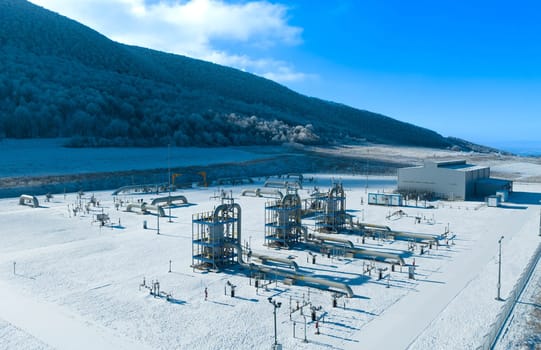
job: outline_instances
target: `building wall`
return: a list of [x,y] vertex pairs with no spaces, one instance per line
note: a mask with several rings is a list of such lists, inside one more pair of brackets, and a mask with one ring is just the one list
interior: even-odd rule
[[[440,197],[452,199],[465,199],[467,194],[466,177],[466,172],[445,168],[438,168],[436,164],[428,163],[423,167],[415,168],[402,168],[398,170],[398,191],[432,192]],[[468,186],[468,190],[474,191],[475,188],[473,184]]]
[[490,176],[490,168],[481,168],[476,170],[467,171],[465,176],[466,180],[466,192],[465,190],[466,195],[465,200],[476,196],[476,181],[480,179],[489,178]]
[[454,165],[461,165],[460,161],[453,162],[448,162],[438,168],[438,163],[426,162],[423,167],[405,168],[398,169],[398,191],[425,192],[430,192],[441,198],[466,200],[474,198],[479,195],[478,191],[481,185],[476,182],[481,179],[486,179],[490,178],[490,168],[486,167],[465,167],[453,168]]
[[480,197],[485,197],[491,195],[493,195],[499,191],[506,191],[507,193],[512,192],[512,181],[499,179],[490,179],[493,181],[481,181],[477,183],[475,187],[476,195]]

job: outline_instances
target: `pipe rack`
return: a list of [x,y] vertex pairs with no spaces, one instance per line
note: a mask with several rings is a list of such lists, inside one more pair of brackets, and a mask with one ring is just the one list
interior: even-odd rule
[[156,198],[151,201],[151,205],[156,205],[159,203],[166,203],[170,205],[175,201],[180,201],[184,203],[182,204],[187,204],[188,202],[187,198],[185,196],[181,195],[178,195],[174,196],[169,196]]
[[316,286],[316,288],[325,289],[317,286],[321,286],[338,289],[340,292],[344,292],[349,297],[353,297],[354,294],[350,286],[344,283],[330,281],[325,279],[308,276],[295,272],[287,271],[251,263],[249,264],[245,262],[242,257],[242,247],[236,244],[226,243],[226,246],[237,250],[237,260],[242,267],[260,272],[272,274],[293,280],[308,282]]

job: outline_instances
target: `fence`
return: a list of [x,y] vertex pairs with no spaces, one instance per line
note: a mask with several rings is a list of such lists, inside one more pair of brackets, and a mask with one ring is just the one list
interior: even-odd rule
[[488,350],[492,349],[502,329],[510,315],[517,301],[529,280],[541,256],[541,242],[537,248],[509,295],[501,311],[497,316],[495,321],[490,326],[490,330],[483,338],[482,344],[476,350]]

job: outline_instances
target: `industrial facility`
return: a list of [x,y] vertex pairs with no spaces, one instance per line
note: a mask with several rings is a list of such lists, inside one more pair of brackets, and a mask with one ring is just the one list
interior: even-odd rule
[[432,198],[441,198],[451,200],[471,200],[477,198],[485,198],[486,196],[493,195],[500,191],[512,192],[512,181],[490,178],[490,167],[469,164],[464,160],[453,160],[451,161],[425,161],[424,166],[411,167],[398,169],[398,192],[408,195],[420,196]]
[[[413,325],[412,336],[421,335],[444,305],[473,299],[485,309],[499,302],[485,292],[489,283],[495,286],[494,241],[511,232],[518,237],[511,244],[522,244],[521,251],[529,248],[538,236],[539,208],[507,210],[526,207],[520,201],[525,185],[517,181],[516,192],[509,198],[499,189],[511,183],[488,178],[489,169],[460,162],[448,162],[433,166],[434,177],[447,176],[445,184],[458,182],[456,174],[478,173],[462,176],[464,183],[474,178],[473,195],[493,189],[497,196],[487,196],[485,201],[466,202],[426,201],[429,205],[418,204],[408,193],[396,193],[396,177],[389,183],[379,177],[368,179],[355,175],[346,175],[338,180],[329,175],[318,175],[310,189],[301,177],[291,186],[293,175],[243,182],[228,176],[228,188],[191,188],[180,192],[146,184],[125,186],[114,192],[68,193],[40,206],[36,196],[24,195],[3,201],[1,214],[11,226],[3,241],[18,254],[5,259],[1,283],[13,288],[0,288],[3,293],[13,293],[23,306],[36,297],[53,306],[57,295],[68,295],[94,319],[126,331],[129,337],[124,348],[138,348],[131,344],[157,344],[154,348],[226,348],[263,347],[272,343],[274,348],[347,349],[363,344],[379,344],[384,330]],[[435,310],[420,326],[409,320],[418,308]],[[484,291],[480,299],[461,295],[463,290]],[[504,297],[513,280],[506,274],[503,279]],[[115,338],[100,348],[122,348]],[[40,255],[28,255],[28,248],[40,248]],[[27,289],[33,294],[27,298],[18,291]],[[504,261],[511,266],[520,257]],[[213,178],[212,185],[226,181]],[[476,283],[475,288],[464,288],[470,283]],[[42,312],[44,323],[50,314]],[[84,318],[80,327],[89,327]],[[14,204],[39,207],[34,209]],[[450,287],[454,296],[447,295]]]

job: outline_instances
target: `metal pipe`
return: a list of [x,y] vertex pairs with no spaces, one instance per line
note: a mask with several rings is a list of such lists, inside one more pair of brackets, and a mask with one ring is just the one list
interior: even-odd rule
[[118,195],[123,192],[126,192],[132,190],[135,192],[145,193],[158,192],[160,188],[165,188],[167,187],[167,183],[162,183],[164,184],[150,184],[134,185],[124,186],[119,188],[112,193],[112,195]]
[[388,259],[392,259],[399,263],[401,266],[405,265],[405,262],[403,258],[398,254],[391,253],[374,250],[365,248],[346,248],[346,252],[354,254],[365,255],[363,256],[374,257],[378,257]]
[[128,212],[132,212],[132,209],[135,208],[139,209],[142,212],[144,212],[143,206],[144,208],[145,203],[140,204],[138,203],[131,203],[126,206],[126,211]]
[[283,263],[290,266],[291,267],[296,271],[300,270],[299,269],[298,264],[294,261],[290,259],[281,258],[277,257],[273,257],[266,255],[252,252],[251,255],[263,261],[263,262],[268,261],[266,260],[271,261]]
[[333,237],[328,236],[324,236],[313,234],[312,233],[312,238],[318,240],[322,241],[322,243],[326,241],[330,241],[335,242],[342,243],[349,246],[350,248],[354,248],[354,243],[349,240]]
[[243,196],[252,195],[256,197],[260,197],[260,189],[254,189],[256,190],[250,189],[246,189],[241,192],[242,197]]
[[[366,256],[379,257],[386,259],[393,259],[401,265],[405,265],[404,259],[398,254],[389,253],[365,248],[356,248],[352,242],[348,240],[326,236],[312,235],[314,239],[339,242],[349,245],[349,247],[344,247],[346,252],[353,254],[364,255]],[[303,226],[302,229],[303,234],[303,238],[305,242],[314,244],[319,247],[324,247],[329,248],[329,246],[319,242],[316,242],[309,237],[308,233],[307,228]]]
[[24,194],[20,196],[19,203],[21,205],[25,205],[27,201],[35,208],[39,207],[39,202],[36,196],[30,195],[26,195]]
[[249,269],[254,269],[260,272],[268,273],[272,273],[279,276],[296,280],[304,281],[315,285],[319,285],[333,288],[338,289],[344,292],[350,297],[355,296],[350,286],[344,283],[337,282],[331,281],[325,279],[312,277],[299,274],[299,273],[281,270],[281,269],[266,267],[267,266],[257,265],[252,263],[248,264],[243,261],[242,256],[242,247],[236,244],[226,243],[225,246],[233,248],[237,250],[239,264],[243,267]]
[[344,194],[343,186],[340,184],[335,184],[331,190],[330,193],[330,198],[332,198],[336,196],[337,198],[341,198],[345,197],[345,192]]
[[364,223],[357,223],[361,229],[368,228],[379,229],[389,231],[391,231],[390,227],[388,226],[374,224]]
[[414,233],[407,232],[393,231],[388,232],[396,237],[410,238],[429,241],[436,242],[434,243],[438,244],[438,237],[440,236],[430,235],[432,234]]
[[302,275],[295,275],[294,279],[308,282],[314,284],[319,284],[330,287],[338,289],[345,291],[349,298],[354,296],[354,294],[350,286],[344,283],[330,281],[318,278]]
[[222,217],[221,213],[227,211],[231,210],[231,208],[236,209],[237,209],[237,217],[239,225],[237,225],[237,229],[238,229],[236,238],[238,242],[241,242],[241,227],[240,223],[242,222],[241,219],[241,208],[239,204],[237,203],[225,203],[227,204],[222,204],[217,207],[216,208],[213,214],[213,222],[218,222],[218,220]]
[[262,189],[258,189],[261,196],[265,194],[268,195],[274,195],[278,196],[281,201],[283,197],[284,197],[281,191],[274,189],[276,190],[269,189],[265,189],[266,188]]
[[166,215],[164,210],[163,207],[160,206],[148,205],[145,203],[144,202],[141,206],[141,209],[144,211],[155,211],[158,216],[165,217]]
[[182,195],[177,195],[175,196],[161,197],[153,199],[151,202],[151,205],[156,205],[159,203],[166,203],[170,205],[171,205],[173,201],[181,200],[184,204],[187,204],[188,202],[186,197]]

